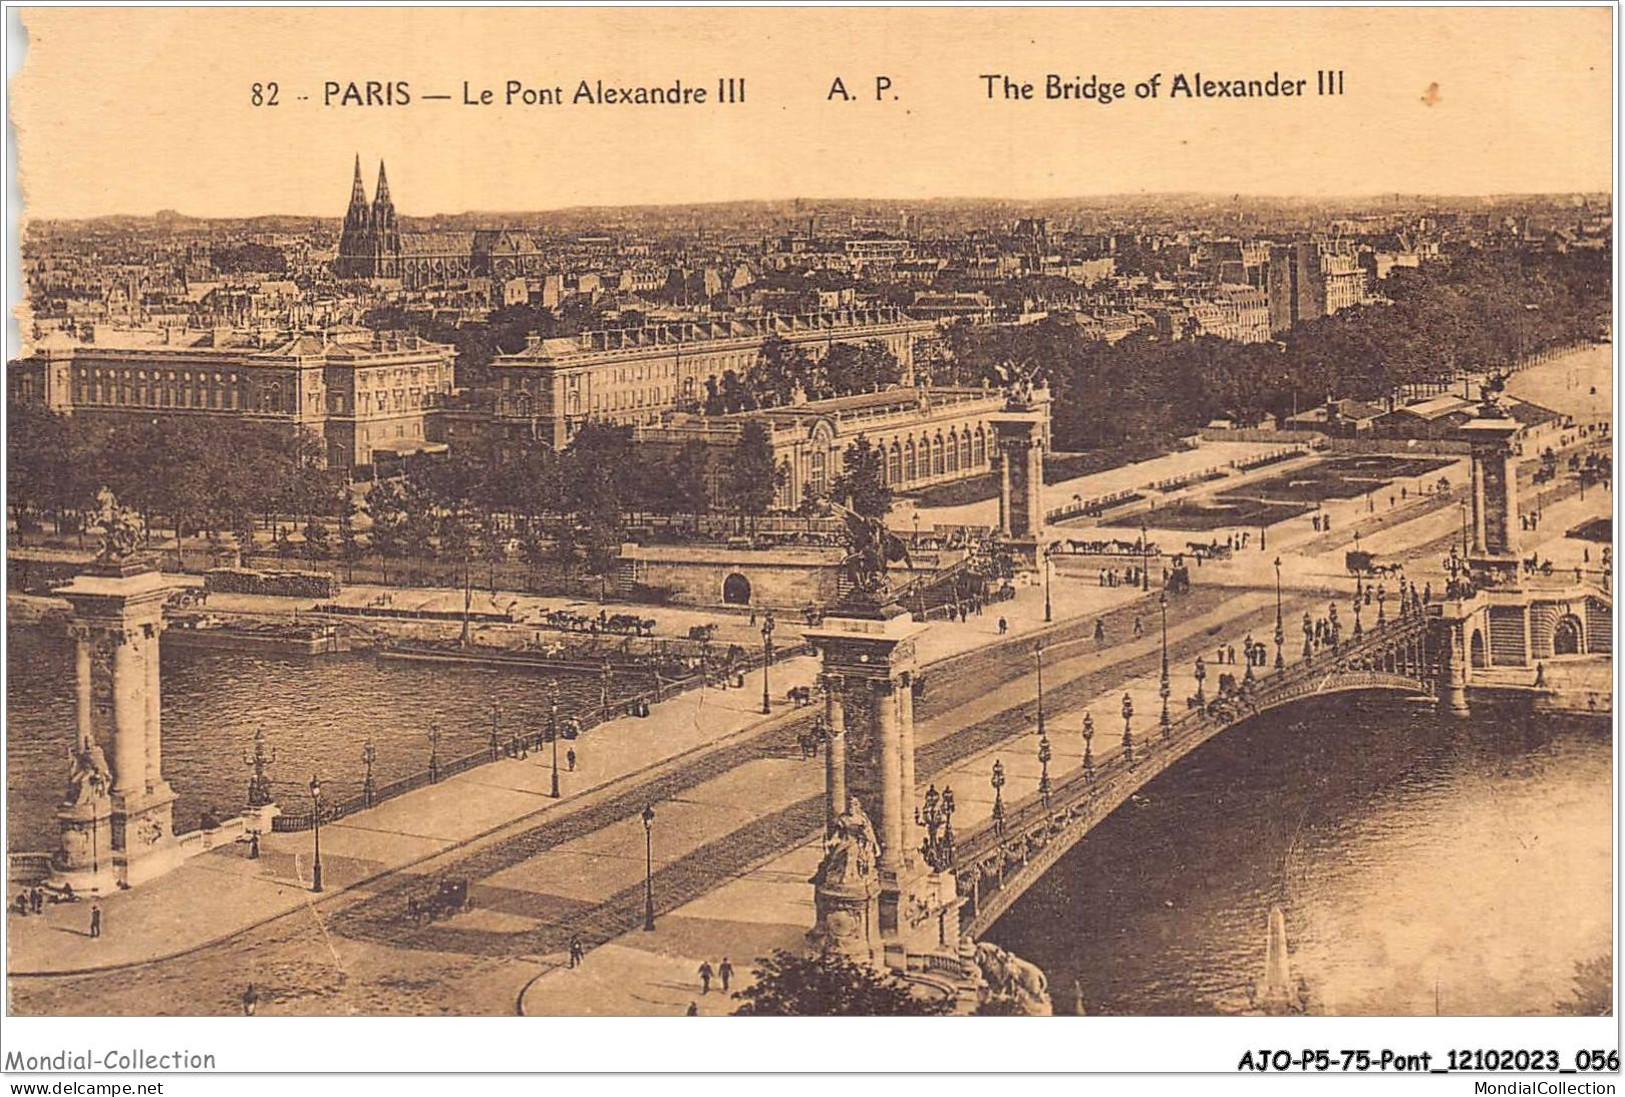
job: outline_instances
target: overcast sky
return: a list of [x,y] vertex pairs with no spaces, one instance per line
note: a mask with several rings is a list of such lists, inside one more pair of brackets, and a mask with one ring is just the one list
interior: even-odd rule
[[[12,97],[28,216],[76,217],[173,209],[192,215],[343,214],[354,154],[361,153],[370,192],[380,157],[388,161],[392,194],[402,214],[797,197],[920,198],[966,196],[1021,199],[1164,191],[1323,196],[1392,193],[1478,194],[1609,190],[1612,160],[1611,11],[1596,9],[1161,10],[461,10],[43,9],[24,12],[29,51]],[[692,107],[500,106],[507,80],[573,93],[582,78],[612,86],[671,85],[678,77],[714,101]],[[1306,79],[1305,98],[1169,98],[1175,74],[1211,79]],[[406,107],[322,107],[324,82],[407,81],[413,101]],[[1127,99],[1109,104],[1044,100],[1047,73],[1125,83]],[[1033,101],[988,100],[983,73],[1035,84]],[[745,78],[744,105],[715,105],[719,77]],[[1315,97],[1316,69],[1343,70],[1343,96]],[[494,90],[499,106],[461,106],[464,83]],[[251,105],[253,83],[278,84],[277,107]],[[1158,97],[1138,100],[1133,86],[1161,73]],[[874,101],[876,75],[893,78],[885,100]],[[838,75],[854,99],[828,98]]]

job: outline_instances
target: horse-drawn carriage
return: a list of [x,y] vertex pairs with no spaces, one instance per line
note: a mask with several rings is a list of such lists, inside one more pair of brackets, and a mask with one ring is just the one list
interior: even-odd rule
[[413,896],[407,899],[406,913],[417,926],[425,920],[432,922],[440,918],[447,918],[472,909],[472,901],[469,891],[469,880],[460,877],[441,880],[435,890],[421,896]]

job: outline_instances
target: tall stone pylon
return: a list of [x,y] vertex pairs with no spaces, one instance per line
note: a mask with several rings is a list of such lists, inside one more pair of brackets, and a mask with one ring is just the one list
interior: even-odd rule
[[[70,603],[69,633],[75,644],[77,729],[67,793],[57,813],[62,840],[55,858],[52,882],[84,893],[137,885],[173,868],[182,859],[173,834],[172,806],[176,796],[162,772],[160,696],[160,651],[164,604],[173,586],[150,562],[134,558],[129,541],[117,546],[111,536],[99,559],[57,592]],[[116,503],[103,508],[116,513]]]
[[1024,382],[1009,387],[1004,410],[989,417],[996,439],[995,459],[1000,483],[999,537],[1009,549],[1016,570],[1035,571],[1040,565],[1040,551],[1046,517],[1043,505],[1043,454],[1048,442],[1050,397],[1047,389],[1036,389]]
[[1500,587],[1515,587],[1519,575],[1516,461],[1512,442],[1522,427],[1498,402],[1501,381],[1493,378],[1484,385],[1483,399],[1477,415],[1459,428],[1471,446],[1470,481],[1472,516],[1472,540],[1466,559],[1479,582]]

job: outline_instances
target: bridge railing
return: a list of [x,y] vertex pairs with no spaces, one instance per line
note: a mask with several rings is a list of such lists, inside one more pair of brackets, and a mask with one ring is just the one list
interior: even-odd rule
[[[1306,663],[1301,659],[1279,671],[1267,670],[1242,691],[1172,717],[1165,732],[1154,720],[1134,737],[1132,760],[1120,750],[1086,770],[1079,769],[1057,781],[1047,799],[1035,792],[1006,806],[1002,828],[990,820],[956,842],[954,865],[963,892],[977,897],[965,911],[975,926],[985,926],[1106,812],[1115,808],[1139,784],[1132,776],[1144,767],[1154,774],[1219,730],[1296,697],[1352,688],[1415,690],[1427,687],[1424,679],[1393,672],[1352,668],[1348,665],[1420,636],[1427,626],[1423,617],[1406,615],[1365,631],[1360,638],[1326,650]],[[991,906],[979,898],[984,879],[997,893]],[[1075,828],[1081,831],[1068,839],[1065,832]]]

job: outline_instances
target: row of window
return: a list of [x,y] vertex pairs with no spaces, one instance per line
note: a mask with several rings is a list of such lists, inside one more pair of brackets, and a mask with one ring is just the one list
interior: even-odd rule
[[[882,442],[882,449],[885,459],[880,470],[886,484],[897,485],[983,467],[988,461],[987,435],[979,425],[974,432],[951,430],[946,439],[940,433],[933,438],[909,439],[901,443],[894,439],[888,448]],[[809,480],[814,494],[824,494],[829,484],[828,456],[824,450],[814,450],[810,457]]]

